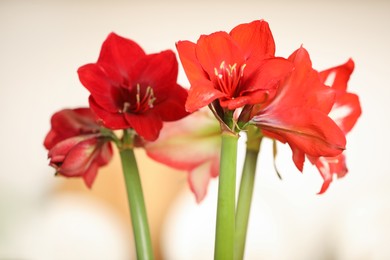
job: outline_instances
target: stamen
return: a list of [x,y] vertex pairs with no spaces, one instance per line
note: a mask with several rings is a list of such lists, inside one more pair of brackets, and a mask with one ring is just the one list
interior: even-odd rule
[[119,111],[119,113],[126,113],[129,109],[131,105],[130,102],[125,102],[124,101],[122,110]]
[[136,88],[137,87],[136,101],[138,105],[140,102],[140,84],[137,84]]
[[240,77],[243,77],[245,66],[246,68],[246,64],[243,64],[240,68]]
[[220,69],[222,70],[225,66],[225,61],[222,61],[220,65]]
[[150,94],[148,102],[149,107],[152,108],[153,108],[153,104],[156,99],[154,95],[154,93],[153,88],[149,87],[147,88],[150,88]]
[[214,72],[215,76],[217,76],[218,80],[219,89],[230,96],[230,98],[234,98],[237,94],[241,79],[243,77],[246,64],[242,64],[239,68],[239,71],[237,63],[231,64],[233,65],[229,64],[226,67],[226,62],[222,61],[219,67],[219,69],[215,67]]
[[148,109],[146,108],[153,108],[153,105],[156,99],[154,95],[154,92],[152,87],[150,86],[147,87],[145,91],[145,93],[141,100],[141,95],[140,84],[137,84],[137,88],[136,101],[137,103],[135,111],[144,111]]

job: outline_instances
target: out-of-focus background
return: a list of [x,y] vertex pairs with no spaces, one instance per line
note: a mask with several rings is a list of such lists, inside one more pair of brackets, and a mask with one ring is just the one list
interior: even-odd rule
[[[47,153],[41,144],[50,127],[49,120],[53,113],[65,107],[87,106],[88,93],[79,82],[76,71],[79,66],[97,60],[101,44],[111,30],[136,41],[149,53],[175,48],[175,41],[186,39],[196,41],[200,34],[207,34],[219,30],[228,31],[238,24],[262,18],[268,21],[276,41],[277,55],[287,56],[302,44],[309,50],[315,68],[320,70],[340,64],[352,57],[357,65],[348,87],[351,91],[359,94],[364,113],[348,137],[347,157],[350,173],[343,179],[334,182],[325,195],[317,196],[322,181],[318,173],[307,164],[304,174],[299,173],[292,164],[288,147],[281,145],[277,164],[284,181],[278,179],[273,168],[270,142],[264,142],[259,163],[247,244],[247,259],[341,259],[390,259],[390,169],[389,165],[390,61],[390,1],[284,1],[280,0],[258,1],[205,1],[144,1],[90,0],[69,1],[61,0],[10,1],[2,0],[0,6],[0,259],[31,259],[35,260],[68,259],[114,260],[135,259],[131,229],[122,175],[118,156],[106,167],[101,170],[92,189],[88,190],[81,181],[53,177],[54,170],[47,166]],[[196,259],[212,259],[214,234],[216,195],[216,180],[211,183],[207,197],[201,204],[197,204],[186,183],[186,173],[173,170],[152,161],[141,150],[137,152],[149,216],[156,258],[173,260]],[[189,86],[182,69],[178,78],[181,84]],[[243,159],[240,152],[239,166]]]

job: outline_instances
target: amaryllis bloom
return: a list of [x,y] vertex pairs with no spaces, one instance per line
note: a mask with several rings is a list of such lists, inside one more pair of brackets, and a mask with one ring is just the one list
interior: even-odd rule
[[[305,158],[305,155],[316,157],[327,156],[338,156],[345,148],[346,142],[344,133],[328,115],[335,101],[335,95],[334,90],[324,85],[320,79],[318,72],[313,69],[311,63],[308,52],[303,48],[300,48],[291,55],[288,59],[293,63],[295,68],[291,74],[281,82],[279,87],[272,100],[264,104],[261,104],[252,108],[250,112],[255,114],[251,121],[259,127],[264,135],[278,140],[284,143],[288,143],[292,150],[293,154],[293,160],[298,169],[302,171]],[[243,114],[248,113],[243,110]]]
[[176,169],[188,171],[188,181],[191,189],[195,195],[198,203],[205,197],[210,179],[219,175],[219,162],[221,145],[220,130],[220,126],[217,120],[211,115],[210,111],[200,110],[177,122],[165,123],[158,139],[154,142],[149,142],[144,145],[147,155],[157,161]]
[[112,129],[123,129],[132,128],[141,136],[148,140],[155,140],[158,136],[164,121],[172,121],[180,119],[187,115],[184,106],[188,91],[177,84],[178,64],[174,53],[169,50],[154,54],[145,54],[141,47],[131,40],[123,38],[115,34],[111,33],[104,42],[97,62],[80,67],[78,72],[81,83],[89,90],[91,94],[89,99],[90,107],[105,127]]
[[277,87],[278,81],[291,71],[292,67],[290,62],[282,58],[274,58],[275,46],[272,34],[266,21],[261,20],[245,24],[241,24],[232,29],[230,33],[224,32],[216,32],[209,35],[202,35],[196,43],[188,41],[179,41],[177,44],[177,50],[187,76],[191,85],[188,98],[186,104],[187,111],[192,112],[211,103],[215,100],[219,100],[219,105],[225,110],[233,110],[248,104],[256,104],[262,102],[266,99],[269,90]]
[[[329,115],[346,135],[354,126],[361,114],[361,108],[358,95],[347,92],[348,81],[354,69],[354,63],[350,58],[346,63],[336,67],[331,68],[319,73],[322,82],[329,86],[335,91],[336,97],[335,102]],[[348,171],[345,159],[345,152],[335,157],[309,157],[309,159],[319,170],[324,180],[322,187],[319,193],[322,193],[326,191],[335,175],[339,178],[344,177]]]
[[48,156],[50,159],[50,165],[56,169],[56,173],[68,177],[82,177],[87,186],[91,187],[96,176],[98,169],[108,163],[112,156],[112,148],[108,139],[102,134],[93,114],[89,108],[80,108],[76,109],[64,109],[54,114],[51,119],[51,128],[44,141],[44,145],[49,151]]

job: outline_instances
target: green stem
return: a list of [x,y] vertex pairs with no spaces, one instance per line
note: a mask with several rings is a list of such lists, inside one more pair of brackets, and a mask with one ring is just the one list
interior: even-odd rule
[[257,134],[251,130],[248,130],[248,137],[246,154],[243,171],[240,184],[239,193],[237,204],[236,218],[235,233],[235,243],[234,260],[242,260],[244,256],[247,232],[249,218],[254,184],[257,162],[258,155],[261,141],[261,137]]
[[217,217],[214,259],[219,260],[232,260],[234,253],[234,243],[235,221],[235,193],[236,171],[237,149],[238,136],[230,132],[222,132],[222,142],[219,181],[218,194]]
[[135,156],[132,148],[128,147],[127,138],[124,138],[124,147],[121,149],[120,154],[127,192],[130,210],[133,229],[133,233],[136,245],[137,259],[153,259],[153,253],[151,243],[149,227],[148,223],[143,194],[142,187]]

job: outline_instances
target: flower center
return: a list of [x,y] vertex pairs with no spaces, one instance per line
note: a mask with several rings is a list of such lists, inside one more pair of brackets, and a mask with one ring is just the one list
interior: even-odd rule
[[135,113],[140,113],[144,112],[149,109],[153,108],[153,105],[156,99],[154,95],[153,87],[149,86],[148,86],[144,92],[144,93],[141,92],[141,88],[140,84],[137,84],[136,87],[135,102],[130,103],[129,101],[125,101],[121,110],[119,110],[119,113],[126,113],[130,112]]
[[226,65],[225,61],[222,61],[219,67],[220,68],[214,68],[215,75],[217,76],[217,81],[219,86],[219,90],[224,93],[229,95],[230,98],[234,98],[241,80],[243,76],[246,65],[245,63],[240,66],[238,69],[237,64],[238,63],[235,63],[233,65],[229,65],[231,64]]

